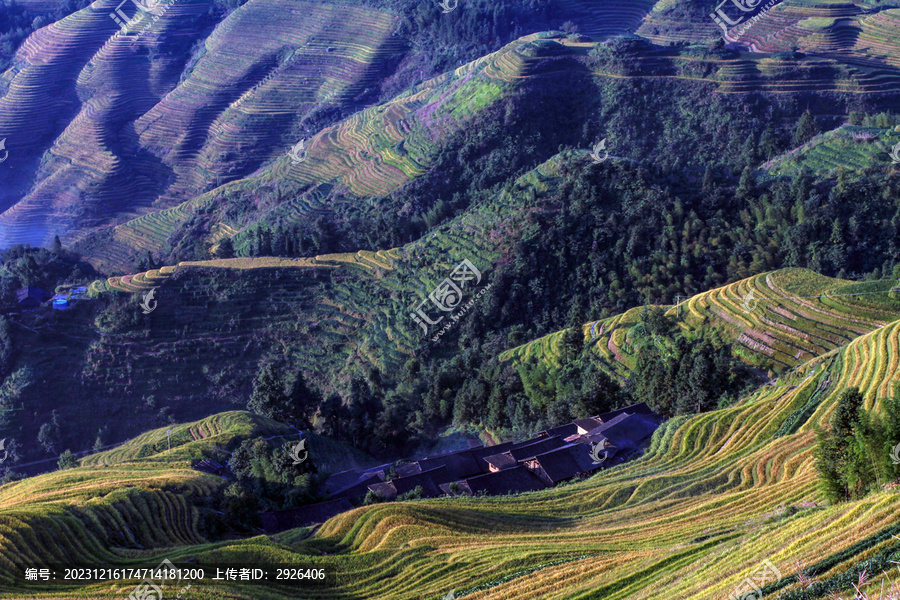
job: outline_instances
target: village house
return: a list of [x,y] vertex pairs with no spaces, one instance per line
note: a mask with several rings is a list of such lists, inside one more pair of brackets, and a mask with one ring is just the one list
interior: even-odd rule
[[16,296],[17,308],[20,310],[31,310],[39,307],[45,302],[51,298],[52,294],[46,290],[37,287],[27,286],[16,291]]

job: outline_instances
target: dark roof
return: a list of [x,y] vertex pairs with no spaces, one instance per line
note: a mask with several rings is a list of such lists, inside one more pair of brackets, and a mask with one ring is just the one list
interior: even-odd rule
[[448,475],[446,467],[444,465],[406,477],[400,477],[384,483],[378,482],[369,485],[368,489],[373,491],[384,499],[392,499],[398,495],[412,491],[416,486],[422,486],[423,497],[432,497],[440,495],[439,483],[446,483],[452,480]]
[[404,477],[419,473],[423,470],[418,463],[407,463],[405,464],[394,465],[394,468],[399,477]]
[[546,483],[553,485],[572,478],[580,474],[591,472],[598,469],[602,464],[594,464],[590,452],[590,445],[576,443],[564,446],[539,455],[534,457],[535,471]]
[[446,466],[448,471],[455,480],[481,473],[483,470],[473,454],[473,449],[466,450],[430,457],[417,461],[422,470],[427,470],[442,465]]
[[468,486],[467,481],[459,481],[455,482],[458,485],[456,493],[449,488],[454,482],[440,484],[439,488],[443,491],[445,495],[449,496],[468,495],[472,495],[472,490]]
[[557,435],[552,437],[531,439],[521,443],[510,449],[508,452],[514,459],[521,460],[559,447],[565,444],[564,440]]
[[622,413],[603,423],[585,434],[577,434],[564,439],[568,442],[579,441],[591,443],[600,443],[606,439],[603,432],[626,419],[631,415],[627,413]]
[[31,286],[27,286],[16,291],[17,302],[22,303],[28,300],[36,301],[38,303],[42,303],[49,299],[52,295],[51,293],[44,289]]
[[513,442],[505,442],[492,446],[486,446],[469,450],[472,456],[477,462],[481,472],[487,472],[489,469],[485,458],[489,456],[507,451],[515,445]]
[[465,483],[474,494],[483,490],[492,495],[523,492],[542,489],[546,487],[542,481],[523,465],[512,468],[485,474],[466,479]]
[[368,490],[373,492],[380,498],[384,500],[393,500],[398,494],[398,493],[392,481],[390,482],[377,482],[369,485]]
[[634,413],[622,413],[608,420],[603,421],[603,423],[595,429],[588,432],[592,434],[601,433],[616,424],[624,420]]
[[605,430],[602,434],[618,449],[619,453],[632,451],[637,449],[650,438],[659,425],[658,420],[648,415],[635,414],[629,416]]
[[331,499],[346,498],[357,498],[365,495],[369,489],[368,485],[383,482],[383,474],[380,472],[375,474],[362,475],[357,481],[336,491],[331,493]]
[[393,463],[387,463],[382,465],[381,465],[367,469],[361,471],[361,474],[375,474],[379,472],[384,472],[392,466],[393,466]]
[[582,433],[590,431],[598,426],[602,423],[598,418],[590,417],[574,420],[574,424],[578,427],[580,433]]
[[642,402],[631,405],[606,413],[599,415],[599,419],[604,422],[607,422],[622,413],[635,414],[658,416],[646,403]]
[[347,499],[343,498],[281,511],[265,512],[260,514],[263,528],[267,533],[271,533],[284,530],[323,522],[332,517],[353,508]]
[[517,463],[516,459],[512,458],[508,453],[501,453],[485,457],[484,460],[491,466],[497,469],[503,469],[515,466]]
[[325,482],[325,486],[326,490],[329,494],[334,493],[348,486],[353,484],[359,480],[362,474],[358,471],[354,470],[348,470],[336,473],[330,475]]
[[556,436],[565,437],[578,433],[578,428],[574,421],[566,424],[548,429],[539,433],[539,435],[543,435],[546,437]]

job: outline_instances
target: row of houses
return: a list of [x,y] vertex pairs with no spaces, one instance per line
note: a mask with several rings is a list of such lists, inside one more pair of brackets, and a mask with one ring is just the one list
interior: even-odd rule
[[486,494],[496,495],[539,490],[622,463],[641,453],[663,420],[643,402],[600,415],[585,418],[540,432],[535,437],[519,442],[507,442],[492,446],[479,446],[399,464],[389,463],[361,471],[351,470],[334,474],[325,482],[330,501],[289,510],[263,514],[263,527],[269,531],[313,524],[350,509],[370,492],[382,500],[391,500],[420,488],[422,497]]

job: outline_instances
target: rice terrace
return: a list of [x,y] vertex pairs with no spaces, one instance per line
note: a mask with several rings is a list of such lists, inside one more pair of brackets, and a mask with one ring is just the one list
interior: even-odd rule
[[704,600],[900,600],[900,0],[61,0],[0,0],[0,598],[60,600],[635,600],[671,597]]

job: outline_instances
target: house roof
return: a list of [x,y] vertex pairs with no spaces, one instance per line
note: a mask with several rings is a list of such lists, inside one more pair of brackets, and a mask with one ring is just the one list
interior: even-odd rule
[[631,415],[636,413],[630,413],[624,412],[610,419],[605,421],[595,429],[588,432],[591,434],[601,433],[604,431],[628,418]]
[[546,487],[540,479],[524,466],[520,465],[512,468],[468,478],[464,482],[474,494],[483,490],[492,495],[515,493],[537,490]]
[[486,446],[469,450],[472,456],[477,462],[481,472],[488,472],[488,465],[485,459],[485,457],[505,452],[515,445],[513,442],[506,442],[492,446]]
[[406,477],[414,474],[421,473],[423,469],[422,469],[420,465],[416,463],[409,463],[396,465],[394,467],[399,477]]
[[448,476],[446,467],[444,465],[409,476],[396,478],[388,482],[377,482],[369,485],[368,489],[385,499],[392,499],[399,495],[412,491],[418,486],[422,487],[423,496],[430,497],[440,495],[441,491],[438,487],[438,483],[447,483],[452,479]]
[[417,461],[420,466],[424,471],[442,465],[446,466],[449,472],[455,480],[481,473],[484,470],[479,462],[473,454],[473,450],[481,450],[482,447],[472,449],[468,449],[450,453],[428,457]]
[[550,483],[554,485],[583,473],[594,471],[599,468],[601,464],[594,464],[590,454],[590,447],[585,444],[570,444],[536,456],[532,459],[547,477]]
[[[463,480],[459,481],[441,484],[439,487],[444,494],[448,496],[467,495],[472,495],[472,490],[468,486],[467,482]],[[453,483],[457,483],[457,490],[454,492],[450,487]]]
[[362,475],[359,471],[353,470],[348,470],[336,473],[330,475],[325,482],[325,488],[328,493],[334,493],[344,488],[353,484],[359,480]]
[[358,480],[331,493],[331,499],[344,498],[354,498],[364,496],[369,489],[369,485],[382,482],[384,478],[383,473],[381,472],[374,474],[362,474]]
[[564,438],[577,433],[578,431],[578,426],[573,422],[565,424],[542,431],[537,435],[543,435],[546,437],[559,436]]
[[587,433],[598,426],[603,422],[599,419],[594,417],[585,417],[587,418],[578,419],[573,422],[578,428],[578,433]]
[[604,431],[628,418],[631,415],[627,413],[621,413],[591,430],[588,433],[572,435],[565,438],[565,442],[570,442],[579,441],[585,443],[600,443],[607,439],[603,434]]
[[657,416],[655,412],[644,402],[634,404],[599,415],[599,419],[604,422],[608,422],[616,416],[622,413],[646,415],[650,415]]
[[32,286],[27,286],[16,291],[17,302],[21,303],[29,299],[35,300],[39,303],[42,303],[51,297],[51,293],[44,289]]
[[508,452],[514,459],[521,460],[559,447],[565,444],[564,440],[558,436],[551,436],[553,437],[531,439],[521,443],[510,449]]
[[389,482],[379,482],[373,483],[368,486],[368,490],[373,492],[380,498],[384,500],[393,500],[398,494],[396,487],[393,484],[393,480]]
[[499,470],[515,466],[518,462],[514,458],[507,453],[501,453],[485,457],[484,460],[491,466]]
[[621,452],[629,452],[637,449],[650,438],[659,425],[658,420],[648,415],[633,414],[603,431],[603,435]]

